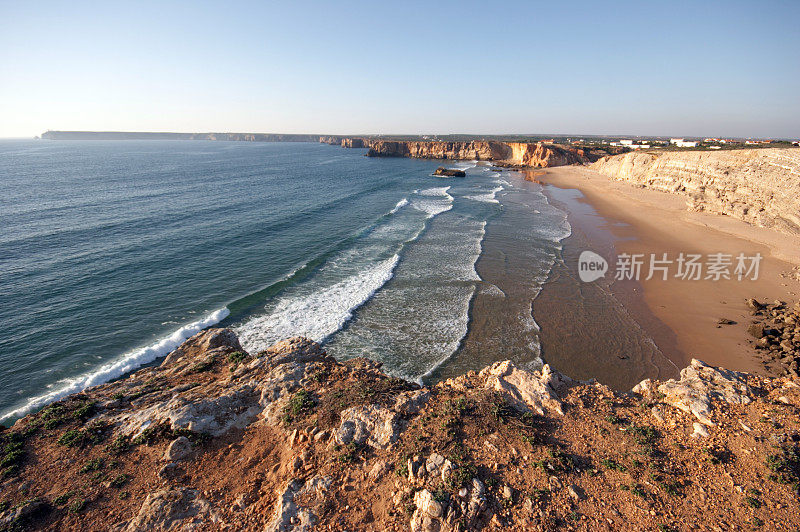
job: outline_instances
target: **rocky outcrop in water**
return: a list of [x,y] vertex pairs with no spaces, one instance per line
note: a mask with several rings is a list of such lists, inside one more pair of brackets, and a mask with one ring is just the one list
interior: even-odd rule
[[575,381],[547,367],[532,372],[505,361],[426,388],[384,375],[378,364],[359,358],[337,363],[316,343],[302,338],[289,339],[258,353],[245,353],[231,330],[209,329],[189,339],[156,367],[144,368],[119,381],[92,388],[51,405],[1,431],[0,525],[6,529],[113,530],[471,530],[489,529],[548,530],[570,523],[581,529],[739,528],[798,529],[800,516],[796,510],[800,470],[800,383],[789,378],[766,378],[714,368],[695,361],[674,381],[640,383],[632,393],[616,393],[600,383]]
[[774,228],[792,234],[800,234],[800,148],[772,148],[766,149],[703,151],[683,151],[658,153],[634,152],[601,159],[592,165],[593,169],[604,175],[657,190],[685,195],[689,210],[710,212],[732,216],[757,226]]
[[433,175],[437,176],[448,177],[466,177],[466,172],[462,170],[456,169],[450,169],[443,167],[439,167],[435,170]]

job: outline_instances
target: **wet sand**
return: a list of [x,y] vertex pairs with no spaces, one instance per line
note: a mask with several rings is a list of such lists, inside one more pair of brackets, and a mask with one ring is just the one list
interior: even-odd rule
[[562,190],[525,180],[520,173],[504,172],[511,185],[497,195],[503,206],[488,222],[476,270],[482,280],[471,303],[469,330],[459,350],[429,377],[433,381],[480,369],[496,361],[509,359],[520,366],[535,370],[545,361],[564,373],[579,379],[595,378],[617,389],[626,390],[646,377],[668,377],[677,373],[678,367],[673,361],[677,349],[673,333],[648,311],[635,285],[623,285],[627,289],[612,291],[610,282],[582,283],[575,276],[578,255],[582,249],[611,250],[617,239],[607,227],[608,223],[588,205],[579,201],[580,193],[574,190]]
[[[762,365],[747,341],[746,329],[751,317],[744,298],[797,301],[800,282],[787,276],[800,261],[800,244],[789,236],[723,216],[687,211],[684,197],[635,187],[606,178],[586,168],[566,167],[526,173],[528,177],[545,185],[545,193],[553,204],[567,210],[573,234],[564,240],[563,261],[555,265],[545,286],[533,304],[534,317],[541,327],[542,357],[557,369],[579,378],[593,377],[621,390],[643,377],[668,377],[694,358],[732,369],[765,373]],[[582,284],[577,278],[577,255],[584,249],[591,249],[608,259],[612,270],[617,253],[669,254],[670,258],[682,253],[763,254],[758,280],[693,281],[655,277],[649,281],[600,281]],[[622,339],[634,323],[658,347],[656,352],[640,352]],[[613,299],[625,309],[616,316],[607,310],[614,307]],[[720,317],[736,321],[734,325],[717,325]],[[620,319],[626,313],[630,320]]]

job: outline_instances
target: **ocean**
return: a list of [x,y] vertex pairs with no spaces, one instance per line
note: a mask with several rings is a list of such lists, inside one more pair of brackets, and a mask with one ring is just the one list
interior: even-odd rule
[[[119,377],[144,365],[154,363],[198,330],[213,325],[233,327],[246,350],[255,352],[289,336],[303,335],[324,343],[329,353],[341,360],[363,355],[382,362],[387,373],[421,382],[504,358],[533,366],[541,363],[537,327],[529,308],[560,251],[560,241],[570,233],[565,213],[549,205],[539,186],[479,162],[449,161],[446,166],[466,169],[466,178],[443,179],[430,175],[442,161],[364,157],[365,150],[310,143],[263,143],[195,141],[84,141],[2,140],[0,148],[0,316],[6,332],[0,339],[0,417],[7,422],[60,397]],[[481,297],[491,302],[495,321],[477,317],[475,304]],[[486,249],[505,258],[494,265]]]

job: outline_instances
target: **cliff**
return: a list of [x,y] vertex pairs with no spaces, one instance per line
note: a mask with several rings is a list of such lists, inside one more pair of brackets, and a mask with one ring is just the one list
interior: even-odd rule
[[521,166],[539,168],[571,165],[578,164],[586,164],[597,159],[601,156],[592,151],[565,146],[538,143],[534,144],[528,143],[507,143],[511,150],[509,162]]
[[362,138],[343,138],[341,141],[341,146],[345,148],[363,148],[368,147],[368,141]]
[[486,141],[452,142],[426,141],[398,141],[374,140],[369,142],[368,157],[404,157],[438,159],[495,161],[508,165],[539,168],[575,164],[586,164],[597,159],[601,156],[599,152],[554,144]]
[[318,138],[318,142],[331,145],[339,145],[342,143],[343,137],[335,136],[321,136]]
[[377,140],[372,142],[367,155],[373,157],[404,157],[438,159],[473,160],[499,160],[507,158],[510,152],[506,143],[487,141],[453,142],[419,141],[397,141]]
[[757,226],[770,227],[792,234],[800,234],[800,148],[772,149],[711,151],[689,151],[656,153],[634,152],[600,159],[592,165],[593,169],[606,176],[658,190],[686,195],[689,210],[706,211],[735,217]]
[[445,531],[486,529],[547,530],[562,527],[626,530],[739,528],[796,529],[800,526],[796,497],[800,478],[800,384],[788,378],[768,379],[707,366],[696,360],[675,379],[664,382],[643,381],[632,393],[619,394],[598,383],[577,382],[548,368],[528,372],[507,361],[427,388],[384,375],[377,364],[360,358],[341,363],[328,356],[319,345],[302,338],[287,339],[260,353],[245,353],[231,330],[209,329],[188,340],[157,366],[140,370],[117,382],[101,385],[52,404],[1,432],[3,469],[0,496],[0,525],[6,530],[33,528],[56,530],[380,530]]

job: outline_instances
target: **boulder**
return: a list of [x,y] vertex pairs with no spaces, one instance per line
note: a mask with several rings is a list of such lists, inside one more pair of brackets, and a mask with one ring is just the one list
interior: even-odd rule
[[457,169],[450,169],[443,167],[439,167],[435,170],[433,175],[437,176],[448,177],[465,177],[466,175],[465,171]]
[[284,489],[278,491],[278,496],[273,518],[267,524],[264,529],[264,532],[282,532],[286,531],[299,532],[305,532],[312,529],[316,521],[316,517],[312,513],[305,509],[299,507],[295,502],[294,498],[302,489],[304,485],[301,481],[294,479],[289,482]]
[[171,442],[167,448],[162,459],[169,462],[179,461],[188,457],[192,450],[192,445],[189,439],[184,436],[181,436]]
[[202,525],[207,526],[211,523],[217,523],[219,519],[206,500],[200,496],[197,490],[185,488],[178,489],[167,489],[147,495],[137,515],[129,522],[124,530],[128,532],[137,532],[143,530],[152,530],[159,531],[187,529]]
[[361,445],[365,444],[378,449],[383,449],[387,447],[397,439],[400,428],[399,417],[397,413],[381,406],[370,404],[348,408],[340,413],[341,422],[335,436],[337,442],[344,445],[352,442]]
[[430,391],[427,389],[421,389],[399,393],[396,397],[395,402],[392,408],[395,412],[408,416],[416,414],[425,406],[430,398]]
[[507,395],[511,404],[523,411],[532,411],[540,415],[551,413],[563,414],[557,390],[564,391],[572,381],[568,378],[550,370],[549,365],[544,365],[541,371],[530,372],[517,368],[512,362],[508,361],[498,362],[482,370],[479,375],[485,378],[485,387],[502,392]]
[[716,425],[711,418],[713,400],[720,400],[733,404],[750,404],[752,393],[745,380],[745,374],[721,368],[716,368],[709,366],[697,359],[692,359],[690,366],[683,369],[678,380],[672,379],[660,385],[657,390],[665,396],[663,401],[685,412],[693,414],[701,423],[710,426]]

